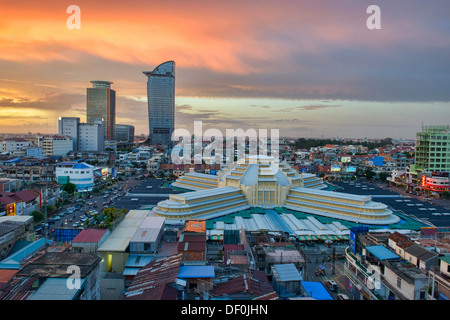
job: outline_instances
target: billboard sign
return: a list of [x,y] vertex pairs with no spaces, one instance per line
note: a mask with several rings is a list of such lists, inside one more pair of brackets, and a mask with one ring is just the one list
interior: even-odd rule
[[335,165],[331,166],[331,171],[334,172],[339,172],[341,171],[341,167],[338,165]]
[[346,172],[356,172],[356,167],[354,166],[350,166],[346,168]]
[[17,203],[16,204],[16,215],[23,215],[23,202],[19,202]]
[[6,206],[6,215],[9,216],[15,216],[16,214],[16,203],[11,203]]
[[351,157],[341,157],[341,162],[343,163],[347,163],[351,162]]
[[373,157],[373,165],[376,166],[383,166],[383,157],[377,156],[375,157]]
[[55,228],[55,241],[69,242],[73,240],[83,229],[84,228]]

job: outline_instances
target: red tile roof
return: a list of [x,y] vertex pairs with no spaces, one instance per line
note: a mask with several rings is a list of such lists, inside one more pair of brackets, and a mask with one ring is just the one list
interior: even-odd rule
[[11,203],[15,203],[17,201],[9,197],[5,196],[2,197],[0,197],[0,203],[2,203],[6,205]]
[[19,270],[1,269],[0,270],[0,288],[11,280],[18,271]]
[[92,243],[99,242],[103,236],[104,236],[107,231],[106,229],[85,229],[80,232],[72,241],[72,243],[76,242],[77,243]]
[[184,225],[183,232],[202,233],[206,233],[206,220],[186,220]]
[[178,253],[190,251],[193,252],[204,252],[206,249],[206,242],[179,242],[178,245]]
[[227,282],[218,283],[210,293],[212,297],[244,293],[248,294],[249,296],[258,297],[266,295],[275,293],[275,291],[271,284],[267,282],[262,282],[249,278],[243,275],[227,281]]
[[39,195],[40,194],[33,190],[23,190],[25,191],[20,191],[15,193],[15,195],[19,198],[24,201],[31,201],[37,198]]

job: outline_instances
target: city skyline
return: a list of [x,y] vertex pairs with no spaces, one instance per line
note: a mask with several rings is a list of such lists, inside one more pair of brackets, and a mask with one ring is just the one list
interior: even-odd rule
[[375,1],[381,9],[381,30],[370,30],[366,27],[367,9],[371,2],[296,1],[276,3],[272,1],[220,2],[191,1],[181,2],[119,2],[114,3],[78,1],[81,12],[81,30],[69,30],[66,25],[68,4],[53,0],[42,3],[19,1],[12,3],[1,3],[0,70],[0,133],[57,133],[58,117],[80,117],[82,122],[86,121],[86,83],[96,78],[115,82],[117,123],[134,125],[137,135],[148,132],[147,86],[141,70],[151,70],[164,61],[173,60],[177,65],[177,83],[175,95],[175,127],[185,127],[191,130],[194,120],[201,120],[206,128],[280,129],[280,136],[304,137],[395,138],[414,139],[422,124],[429,125],[448,124],[450,93],[447,88],[449,82],[450,24],[447,18],[450,3],[436,0],[432,5],[416,1]]

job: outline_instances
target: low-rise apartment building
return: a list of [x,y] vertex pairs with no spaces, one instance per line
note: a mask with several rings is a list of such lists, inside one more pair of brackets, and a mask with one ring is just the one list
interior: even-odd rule
[[346,250],[346,261],[344,271],[350,282],[350,290],[357,299],[370,300],[424,300],[428,298],[429,278],[428,273],[430,268],[436,263],[437,255],[417,245],[406,236],[396,232],[389,236],[386,244],[372,244],[369,230],[361,227],[356,227],[351,230],[350,245]]

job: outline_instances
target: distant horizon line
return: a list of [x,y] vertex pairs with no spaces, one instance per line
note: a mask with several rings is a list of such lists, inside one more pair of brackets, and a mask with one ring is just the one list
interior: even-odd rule
[[[303,138],[307,140],[327,140],[327,139],[339,141],[348,140],[365,140],[363,139],[372,140],[381,140],[389,138],[395,140],[402,140],[415,141],[415,138],[395,138],[389,137],[387,136],[383,138],[379,138],[359,137],[358,138],[354,137],[348,137],[340,138],[333,136],[335,137],[316,137],[296,136],[280,136],[279,140],[280,139],[298,139]],[[0,132],[0,135],[58,135],[58,133],[57,132],[53,133],[42,133],[38,132],[32,133],[34,132],[22,133],[4,133]],[[149,135],[147,134],[142,133],[138,135],[134,135],[134,137],[138,137],[142,136],[146,137]],[[205,138],[211,138],[206,136],[205,136]]]

